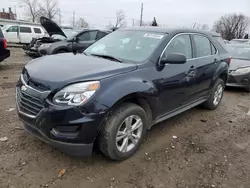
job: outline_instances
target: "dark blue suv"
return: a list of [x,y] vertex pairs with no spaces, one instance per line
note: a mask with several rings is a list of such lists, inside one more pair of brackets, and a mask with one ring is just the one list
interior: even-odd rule
[[89,47],[81,54],[60,54],[33,60],[26,65],[17,84],[16,91],[16,99],[18,114],[23,123],[26,130],[43,140],[65,152],[75,155],[91,155],[94,145],[98,147],[104,155],[114,160],[124,160],[134,154],[140,145],[147,130],[158,123],[198,105],[202,105],[207,108],[212,110],[217,108],[221,101],[228,76],[228,66],[231,60],[220,42],[221,38],[218,34],[186,29],[142,28],[120,29],[108,35]]

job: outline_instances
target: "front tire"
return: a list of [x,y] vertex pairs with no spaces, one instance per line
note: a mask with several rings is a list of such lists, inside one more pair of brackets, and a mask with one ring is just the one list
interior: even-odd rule
[[136,152],[140,145],[147,129],[147,116],[145,111],[139,106],[135,104],[129,103],[125,103],[120,106],[113,111],[104,124],[104,126],[101,131],[99,135],[99,146],[102,153],[107,157],[113,160],[121,161],[126,159],[133,155]]
[[207,101],[203,104],[205,108],[210,109],[208,110],[213,110],[217,108],[219,105],[222,99],[224,93],[225,85],[224,81],[222,79],[218,79],[215,83],[213,87],[212,92],[210,96]]

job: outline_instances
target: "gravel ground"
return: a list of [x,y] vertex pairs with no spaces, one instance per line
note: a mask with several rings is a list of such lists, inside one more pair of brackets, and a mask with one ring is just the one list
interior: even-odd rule
[[22,124],[18,119],[15,108],[15,96],[14,87],[22,68],[29,59],[21,50],[13,48],[11,57],[0,66],[0,137],[3,141],[0,141],[0,188],[33,188],[41,187],[66,188],[70,187],[93,188],[185,188],[250,188],[250,110],[250,95],[246,91],[235,89],[227,89],[220,107],[214,111],[208,111],[198,107],[193,109],[155,126],[149,131],[141,148],[135,155],[126,161],[117,163],[108,160],[100,154],[96,154],[88,158],[77,158],[64,154],[26,133],[22,128]]

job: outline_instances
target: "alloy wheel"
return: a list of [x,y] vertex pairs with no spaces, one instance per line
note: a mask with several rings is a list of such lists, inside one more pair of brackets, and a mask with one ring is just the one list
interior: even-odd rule
[[214,97],[213,104],[216,106],[219,104],[222,98],[223,94],[223,86],[220,84],[219,84],[216,89],[215,94],[214,92]]
[[119,127],[116,136],[116,146],[119,151],[123,153],[129,152],[130,151],[134,148],[135,148],[139,141],[142,135],[143,129],[143,124],[142,120],[139,116],[135,115],[131,115],[125,119]]

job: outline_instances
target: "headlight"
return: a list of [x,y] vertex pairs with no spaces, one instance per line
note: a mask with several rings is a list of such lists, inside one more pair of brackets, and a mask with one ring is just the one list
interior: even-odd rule
[[236,74],[245,74],[250,73],[250,67],[245,67],[247,68],[241,68],[236,70],[235,73]]
[[53,102],[57,104],[65,105],[78,106],[87,102],[94,94],[99,88],[100,86],[100,82],[98,81],[92,81],[90,82],[86,82],[73,84],[68,86],[64,88],[55,95],[53,99]]
[[50,47],[52,44],[42,44],[41,47],[46,48]]

